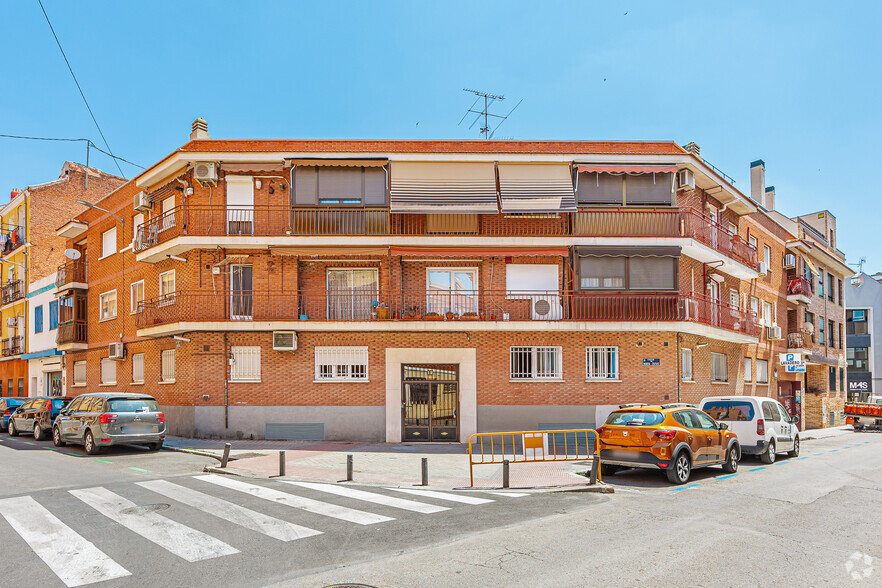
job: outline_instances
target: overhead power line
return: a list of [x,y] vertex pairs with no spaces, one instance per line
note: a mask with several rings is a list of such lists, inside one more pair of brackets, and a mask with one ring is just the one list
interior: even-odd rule
[[105,137],[77,79],[70,63],[64,51],[52,24],[44,7],[41,0],[37,0],[64,59],[82,98],[93,121],[109,153],[107,154],[114,158],[115,163],[121,176],[126,178],[118,162],[113,154],[108,142]]
[[21,139],[26,140],[49,141],[72,142],[87,142],[90,147],[116,160],[121,161],[138,168],[142,169],[146,169],[145,167],[121,157],[112,154],[99,148],[96,144],[89,139],[83,138],[57,138],[43,137],[25,136],[6,134],[0,134],[0,138]]

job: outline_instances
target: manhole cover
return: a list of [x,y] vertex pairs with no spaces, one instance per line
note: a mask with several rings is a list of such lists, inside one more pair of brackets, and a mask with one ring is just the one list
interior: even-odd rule
[[340,584],[335,584],[326,586],[325,588],[376,588],[376,587],[369,585],[358,583],[344,583]]
[[169,504],[159,503],[161,504],[155,504],[133,507],[121,510],[120,514],[130,515],[132,514],[136,515],[165,510],[171,507]]

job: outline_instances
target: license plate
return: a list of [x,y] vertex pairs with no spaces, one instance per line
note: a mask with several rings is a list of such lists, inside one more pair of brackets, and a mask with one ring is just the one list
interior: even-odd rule
[[134,426],[123,427],[123,434],[145,434],[154,432],[152,426],[148,425],[143,425],[139,426]]

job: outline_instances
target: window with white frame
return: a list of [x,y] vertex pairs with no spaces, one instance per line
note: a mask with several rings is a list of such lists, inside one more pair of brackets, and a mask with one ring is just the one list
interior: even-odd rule
[[368,377],[368,346],[324,346],[315,348],[315,381],[366,381]]
[[86,365],[87,367],[86,361],[78,361],[73,363],[73,386],[81,386],[86,385]]
[[748,383],[752,382],[752,358],[748,357],[744,357],[744,382]]
[[142,312],[141,303],[144,299],[144,281],[142,280],[132,283],[130,286],[130,311],[132,314]]
[[109,358],[102,358],[100,366],[101,368],[101,384],[116,384],[116,374],[117,362]]
[[762,317],[764,326],[772,326],[774,322],[773,315],[773,307],[771,303],[763,300],[763,315]]
[[618,379],[618,348],[614,346],[591,346],[586,348],[586,379],[593,380],[614,380]]
[[443,315],[449,312],[458,315],[478,312],[478,298],[477,294],[478,270],[474,268],[428,268],[427,273],[427,313],[435,313]]
[[231,349],[232,362],[230,374],[230,381],[260,382],[261,376],[261,348],[258,346],[232,346]]
[[734,308],[734,309],[738,309],[740,305],[739,294],[738,290],[730,289],[729,293],[730,295],[730,306]]
[[769,380],[768,360],[762,359],[757,359],[757,382],[761,384],[767,384]]
[[159,274],[159,293],[160,295],[159,306],[164,306],[174,304],[175,300],[175,269]]
[[763,259],[766,265],[768,271],[772,271],[771,260],[771,248],[765,244],[763,247]]
[[132,383],[144,383],[144,353],[136,353],[131,355],[132,361]]
[[693,381],[693,350],[690,348],[683,348],[681,351],[681,372],[683,381]]
[[111,290],[113,291],[106,292],[99,295],[100,317],[99,315],[100,320],[107,320],[116,318],[117,314],[117,290]]
[[102,253],[101,257],[104,258],[116,253],[117,249],[117,238],[116,240],[117,230],[115,226],[102,234]]
[[175,200],[174,195],[161,201],[161,209],[162,213],[159,231],[161,232],[175,226],[176,222],[175,215]]
[[514,380],[546,380],[562,378],[562,348],[558,346],[512,346],[510,350],[510,378]]
[[753,315],[760,319],[759,314],[759,302],[758,298],[751,296],[750,299],[750,310]]
[[714,382],[728,382],[727,367],[727,356],[721,353],[711,352],[711,380]]
[[161,353],[161,382],[175,382],[175,360],[176,350],[173,348],[164,350]]
[[140,227],[144,224],[145,218],[142,213],[138,213],[133,215],[132,222],[132,245],[136,244]]
[[367,320],[371,318],[378,298],[378,270],[374,268],[348,268],[344,269],[326,269],[326,279],[328,314],[329,320]]

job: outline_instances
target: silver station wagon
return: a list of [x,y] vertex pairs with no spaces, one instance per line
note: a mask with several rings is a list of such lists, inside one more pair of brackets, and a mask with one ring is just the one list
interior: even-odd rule
[[153,452],[161,449],[166,433],[165,417],[154,398],[143,394],[103,393],[77,395],[57,416],[53,425],[53,443],[58,447],[71,443],[83,445],[87,454],[97,454],[101,447],[122,444],[146,444]]

